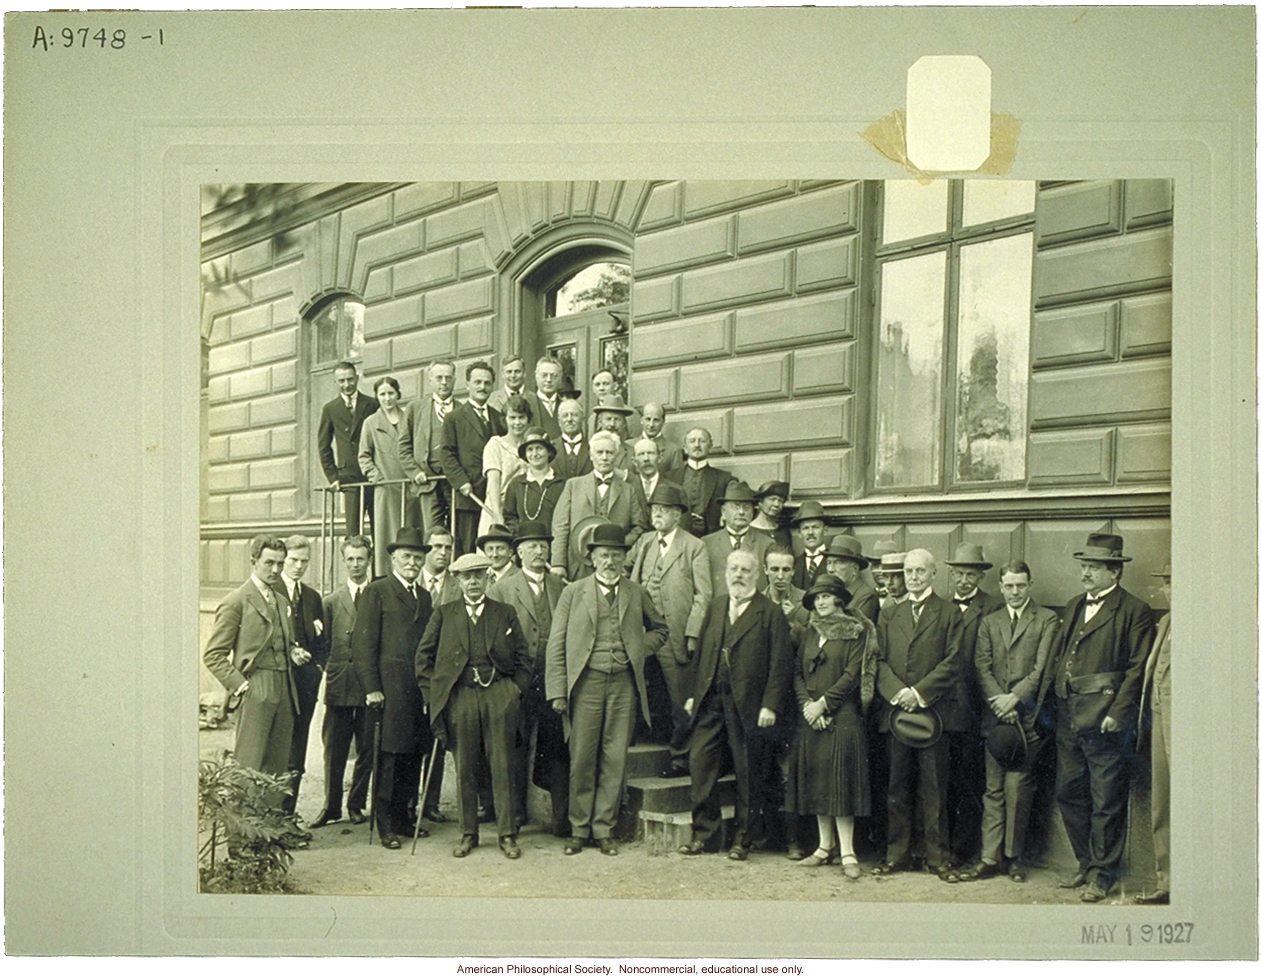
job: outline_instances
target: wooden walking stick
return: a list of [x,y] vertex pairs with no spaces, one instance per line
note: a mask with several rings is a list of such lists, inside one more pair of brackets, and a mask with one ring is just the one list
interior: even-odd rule
[[369,832],[368,843],[372,844],[373,831],[375,826],[375,803],[377,795],[377,784],[379,772],[381,730],[382,717],[379,708],[375,707],[368,707],[374,709],[377,714],[374,730],[373,762],[369,803]]
[[435,737],[429,758],[423,785],[421,786],[410,855],[415,854],[418,837],[426,798],[440,744],[439,738]]

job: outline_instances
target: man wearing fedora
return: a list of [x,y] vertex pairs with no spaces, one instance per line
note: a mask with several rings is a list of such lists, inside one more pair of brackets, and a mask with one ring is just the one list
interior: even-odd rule
[[774,726],[787,707],[794,666],[793,648],[786,619],[779,605],[758,591],[759,560],[750,549],[730,550],[724,562],[724,592],[711,600],[701,627],[700,646],[689,670],[685,708],[692,722],[690,748],[692,839],[678,850],[685,855],[699,855],[716,847],[722,821],[717,786],[723,771],[724,743],[729,750],[736,781],[735,825],[728,858],[745,861],[755,834],[760,834],[776,772]]
[[679,777],[687,775],[687,715],[683,708],[687,695],[684,681],[688,664],[697,647],[702,620],[713,593],[709,559],[704,545],[679,525],[687,511],[681,488],[664,482],[657,487],[648,504],[653,530],[642,537],[633,551],[633,565],[629,578],[644,588],[665,619],[670,635],[655,657],[667,691],[672,721],[665,725],[670,738],[670,760],[659,773],[663,777]]
[[633,458],[627,433],[627,419],[635,414],[634,409],[627,406],[619,394],[606,394],[601,397],[592,413],[591,435],[601,431],[607,431],[615,435],[619,442],[619,450],[615,458],[614,467],[626,477],[634,473]]
[[550,634],[555,609],[565,582],[549,570],[551,530],[544,522],[527,520],[520,523],[513,541],[520,564],[520,572],[506,577],[488,587],[487,597],[513,606],[521,625],[531,663],[532,683],[522,699],[514,773],[518,787],[516,799],[520,808],[518,822],[523,825],[529,763],[529,745],[537,728],[534,782],[551,795],[553,833],[561,838],[571,836],[568,818],[569,758],[561,718],[549,707],[544,686],[546,645]]
[[742,481],[733,479],[727,483],[719,499],[723,526],[702,539],[710,560],[710,573],[715,596],[726,594],[726,571],[728,555],[735,550],[746,551],[753,555],[756,568],[756,588],[763,591],[768,585],[764,567],[764,554],[773,542],[768,535],[750,529],[754,511],[754,495],[750,487]]
[[1038,709],[1037,696],[1041,681],[1059,634],[1059,616],[1030,600],[1031,570],[1023,560],[1012,560],[998,568],[1004,606],[984,616],[978,626],[975,650],[975,669],[984,705],[981,728],[988,747],[985,753],[986,786],[982,824],[982,848],[980,861],[957,876],[964,881],[982,879],[1000,873],[1005,856],[1012,880],[1020,883],[1028,879],[1023,847],[1035,788],[1029,776],[1045,742],[1036,723]]
[[[388,547],[393,572],[368,584],[361,593],[351,640],[353,662],[368,707],[379,709],[380,753],[373,794],[376,821],[383,847],[400,849],[402,836],[413,834],[412,813],[416,806],[423,757],[427,755],[432,742],[429,724],[415,679],[415,650],[433,611],[430,595],[417,581],[429,547],[419,528],[403,527]],[[423,828],[417,834],[428,835]]]
[[836,535],[828,544],[825,550],[825,565],[828,573],[840,578],[851,597],[848,609],[858,612],[874,624],[878,621],[880,604],[876,593],[862,578],[861,574],[868,566],[868,560],[861,552],[861,545],[857,538],[847,535]]
[[587,437],[583,427],[583,409],[576,399],[562,397],[558,410],[559,438],[555,440],[557,455],[552,464],[557,476],[566,481],[592,471],[593,465]]
[[813,585],[817,577],[826,572],[826,550],[827,546],[825,516],[822,505],[814,500],[808,500],[798,508],[791,521],[800,538],[802,550],[797,556],[794,567],[793,584],[804,591]]
[[444,476],[452,490],[455,519],[456,546],[459,554],[474,551],[481,506],[478,501],[485,502],[488,479],[482,469],[485,445],[492,436],[507,434],[507,428],[503,415],[487,403],[495,382],[495,370],[485,361],[479,360],[469,364],[465,371],[469,397],[467,401],[451,410],[443,423],[443,435],[440,457]]
[[457,558],[450,567],[462,590],[462,599],[436,608],[415,651],[415,679],[428,707],[434,736],[455,753],[461,838],[453,850],[454,857],[464,857],[478,845],[478,770],[484,758],[490,770],[500,849],[508,859],[517,859],[522,854],[516,840],[517,827],[512,768],[515,754],[520,699],[531,682],[531,663],[523,629],[512,606],[486,597],[486,577],[491,563],[484,555],[469,553]]
[[713,445],[712,436],[706,428],[696,427],[687,432],[684,441],[685,462],[677,468],[663,471],[665,478],[681,487],[689,507],[689,518],[683,527],[699,539],[717,530],[721,527],[721,498],[728,482],[734,477],[730,472],[712,465],[709,458]]
[[627,545],[632,545],[649,526],[647,514],[626,480],[614,467],[618,444],[616,436],[606,430],[593,436],[590,447],[594,468],[590,473],[569,479],[563,488],[554,512],[552,526],[554,542],[552,559],[555,572],[564,574],[568,580],[576,580],[584,570],[574,528],[583,520],[594,515],[615,524],[624,531]]
[[[1170,825],[1171,675],[1170,670],[1171,614],[1166,613],[1157,627],[1153,645],[1144,670],[1143,696],[1151,711],[1151,817],[1156,878],[1155,891],[1136,896],[1136,902],[1146,904],[1168,904],[1170,897]],[[1167,603],[1171,598],[1171,568],[1167,563],[1162,572],[1151,575],[1162,579],[1161,591]]]
[[513,554],[512,548],[514,535],[507,527],[501,524],[492,524],[487,531],[479,536],[476,542],[477,549],[489,560],[490,566],[486,571],[487,587],[515,574],[518,569],[512,560]]
[[664,436],[663,432],[666,412],[665,406],[658,402],[646,402],[641,409],[642,427],[642,436],[654,442],[658,449],[659,460],[658,465],[660,471],[671,471],[682,467],[685,463],[685,457],[682,448]]
[[547,646],[546,692],[554,710],[566,719],[571,760],[569,813],[573,835],[565,842],[564,853],[575,856],[592,837],[605,855],[617,855],[617,846],[612,838],[625,776],[626,759],[636,716],[636,692],[644,716],[649,716],[644,673],[645,657],[656,653],[668,637],[668,627],[644,589],[621,575],[628,547],[625,530],[614,524],[596,525],[588,546],[595,573],[566,586],[558,601]]
[[1081,901],[1095,904],[1104,898],[1119,876],[1125,841],[1127,808],[1136,723],[1144,668],[1153,643],[1154,624],[1150,606],[1120,586],[1124,564],[1132,559],[1123,554],[1123,538],[1117,534],[1090,533],[1084,547],[1073,555],[1079,562],[1085,592],[1067,602],[1058,645],[1043,681],[1043,690],[1054,689],[1058,711],[1056,741],[1058,762],[1057,797],[1063,822],[1078,863],[1077,871],[1059,884],[1064,888],[1083,887]]
[[909,727],[961,730],[966,722],[960,679],[960,646],[963,624],[958,608],[932,592],[932,581],[936,571],[935,557],[925,549],[914,549],[904,554],[903,569],[909,600],[880,615],[877,630],[881,653],[876,680],[877,689],[886,704],[879,715],[879,731],[888,734],[889,781],[887,850],[884,862],[873,870],[874,875],[887,875],[909,868],[914,824],[920,827],[927,869],[944,877],[949,871],[947,796],[950,771],[948,745],[940,736],[931,737],[921,746],[913,746],[894,732],[892,725],[904,721]]

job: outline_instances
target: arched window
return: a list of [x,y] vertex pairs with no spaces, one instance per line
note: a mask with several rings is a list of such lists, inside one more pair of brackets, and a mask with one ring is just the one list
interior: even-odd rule
[[589,311],[593,309],[625,304],[630,301],[631,269],[626,262],[606,262],[592,264],[578,271],[549,291],[546,300],[546,317],[551,318]]
[[322,366],[344,360],[357,361],[361,359],[364,341],[364,304],[352,295],[343,293],[325,296],[315,302],[305,314],[311,339],[312,367],[316,369]]

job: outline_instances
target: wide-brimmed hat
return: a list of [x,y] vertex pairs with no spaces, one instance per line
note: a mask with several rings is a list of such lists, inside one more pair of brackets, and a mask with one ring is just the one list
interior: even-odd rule
[[933,746],[940,739],[942,732],[942,721],[934,708],[930,707],[924,710],[907,711],[895,706],[889,718],[890,731],[897,740],[906,745],[915,748],[927,748]]
[[426,553],[433,548],[424,542],[423,529],[416,527],[402,527],[398,532],[394,541],[387,545],[387,551],[391,553],[400,548],[414,549]]
[[1163,570],[1159,572],[1151,572],[1150,576],[1154,576],[1166,579],[1171,579],[1171,564],[1167,562],[1164,566]]
[[514,546],[530,540],[545,540],[550,542],[553,538],[552,534],[548,525],[541,521],[535,520],[527,520],[519,523],[516,533],[512,540]]
[[517,453],[522,460],[526,460],[526,450],[529,445],[540,444],[547,448],[549,455],[549,461],[554,460],[557,454],[557,449],[544,429],[537,427],[531,427],[524,432],[522,441],[518,448]]
[[634,409],[627,406],[619,394],[609,394],[602,397],[600,403],[593,408],[592,414],[605,413],[614,413],[627,418],[635,413]]
[[571,386],[564,386],[560,389],[558,389],[557,394],[558,399],[572,399],[577,400],[582,397],[582,391]]
[[476,546],[479,550],[483,548],[485,543],[494,540],[498,540],[511,545],[514,539],[512,531],[502,524],[492,524],[485,533],[479,536],[476,540]]
[[998,723],[988,734],[986,740],[986,749],[1000,766],[1006,770],[1016,769],[1023,765],[1027,756],[1028,746],[1025,732],[1021,723]]
[[449,567],[449,571],[456,574],[490,569],[492,565],[490,560],[482,554],[472,553],[467,553],[456,559]]
[[781,481],[770,481],[763,484],[757,491],[754,498],[759,501],[768,496],[778,496],[786,500],[790,497],[790,487],[789,483]]
[[852,536],[838,534],[831,539],[827,546],[824,557],[832,557],[852,560],[857,563],[860,569],[866,569],[868,565],[868,560],[861,552],[862,547],[860,541]]
[[595,527],[592,533],[590,541],[587,545],[588,554],[595,548],[600,546],[616,548],[625,551],[631,549],[625,540],[626,531],[619,525],[609,522],[605,522]]
[[881,573],[903,573],[905,552],[892,552],[882,555],[879,565],[879,569]]
[[[586,555],[588,551],[588,545],[596,527],[606,524],[610,522],[606,517],[592,514],[579,520],[571,529],[569,544],[570,553],[575,557]],[[560,563],[559,558],[555,562]]]
[[665,483],[664,481],[659,481],[648,502],[649,506],[656,505],[673,506],[687,512],[690,508],[682,491],[677,485]]
[[1090,560],[1102,562],[1128,562],[1133,558],[1123,555],[1123,537],[1119,535],[1095,533],[1088,535],[1085,547],[1080,551],[1073,554],[1074,558],[1082,560]]
[[815,596],[825,593],[831,594],[837,598],[837,603],[843,607],[849,604],[852,599],[852,595],[838,577],[827,573],[819,575],[811,587],[806,590],[801,600],[802,606],[808,610],[813,610],[815,602]]
[[982,546],[978,544],[960,543],[956,548],[954,559],[943,561],[948,566],[955,566],[974,567],[984,570],[990,569],[993,565],[989,562],[985,561]]
[[807,500],[797,509],[790,522],[795,526],[806,520],[813,519],[825,520],[825,514],[822,506],[817,500]]
[[754,504],[755,498],[752,489],[742,481],[734,479],[727,483],[722,496],[717,500],[721,503],[736,502]]
[[876,566],[872,569],[878,569],[882,559],[886,554],[900,553],[899,549],[896,543],[892,539],[877,541],[872,547],[870,553],[866,555],[870,563]]

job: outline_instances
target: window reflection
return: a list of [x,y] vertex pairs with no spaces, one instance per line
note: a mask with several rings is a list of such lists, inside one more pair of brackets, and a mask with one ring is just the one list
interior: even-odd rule
[[329,302],[309,318],[315,335],[315,358],[317,363],[325,363],[342,360],[358,361],[362,356],[364,340],[364,304],[353,299],[342,297]]
[[974,226],[1005,218],[1032,213],[1035,207],[1035,181],[1006,181],[974,179],[963,181],[963,222],[965,226]]
[[926,186],[910,179],[884,182],[884,199],[882,240],[886,243],[907,240],[945,232],[947,228],[948,181],[936,180]]

